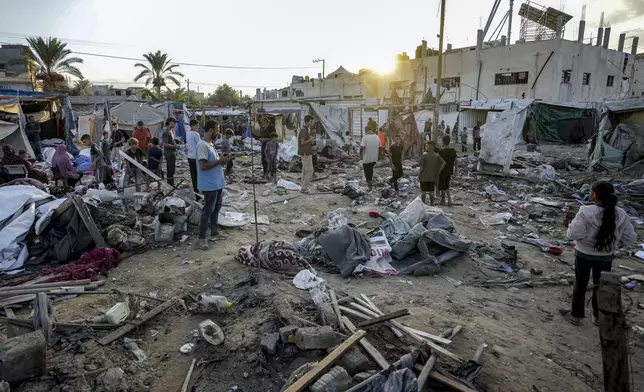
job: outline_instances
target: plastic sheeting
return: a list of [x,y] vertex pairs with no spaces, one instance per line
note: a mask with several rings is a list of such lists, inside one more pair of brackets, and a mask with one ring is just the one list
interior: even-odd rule
[[0,121],[0,145],[13,145],[14,151],[18,152],[19,150],[24,149],[30,156],[34,156],[34,153],[28,140],[24,132],[20,128],[19,124],[15,124],[10,122]]
[[[644,112],[644,100],[640,99],[628,99],[630,100],[606,102],[602,111],[599,128],[591,158],[591,166],[597,163],[610,170],[615,170],[642,157],[644,153],[644,124],[639,123],[632,114],[627,119],[622,115],[632,113],[638,114]],[[614,130],[611,119],[618,123]]]
[[349,131],[349,108],[347,107],[334,105],[322,105],[315,103],[309,103],[309,105],[324,127],[329,138],[337,142],[338,147],[344,145],[344,136],[347,131]]
[[485,131],[482,138],[480,155],[480,159],[486,163],[502,166],[505,173],[509,171],[512,160],[514,148],[522,139],[522,132],[527,116],[527,111],[525,107],[509,109],[503,112],[489,112],[486,123]]
[[149,128],[153,136],[157,130],[161,128],[167,117],[163,111],[142,102],[132,101],[126,101],[111,109],[111,115],[117,118],[119,126],[119,128],[128,131],[133,131],[138,121],[143,121],[144,125]]
[[543,103],[536,103],[534,113],[531,119],[531,129],[534,127],[536,141],[540,142],[571,143],[579,144],[587,141],[592,135],[594,131],[596,111],[594,107],[586,108],[582,108],[554,105]]

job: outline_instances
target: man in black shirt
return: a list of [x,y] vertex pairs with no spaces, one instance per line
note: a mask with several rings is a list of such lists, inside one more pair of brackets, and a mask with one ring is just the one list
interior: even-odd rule
[[402,177],[403,173],[402,164],[402,152],[403,150],[401,138],[397,135],[389,149],[389,155],[393,172],[392,177],[388,182],[393,186],[395,191],[398,192],[399,190],[398,183],[398,179]]
[[41,132],[40,123],[36,121],[33,116],[28,116],[28,122],[25,127],[28,139],[36,157],[37,161],[42,161],[42,152],[40,132]]
[[113,122],[111,127],[112,131],[111,141],[112,139],[111,161],[117,163],[120,168],[122,160],[119,151],[123,149],[127,142],[129,137],[124,131],[120,130],[117,123]]
[[[136,192],[141,192],[141,178],[142,174],[141,169],[128,160],[124,172],[124,177],[123,188],[129,187],[132,176],[135,176]],[[137,139],[131,138],[128,142],[129,148],[125,152],[127,155],[138,163],[143,165],[144,155],[142,151],[139,147]]]
[[456,172],[457,154],[454,148],[450,147],[451,138],[447,134],[442,138],[443,144],[443,148],[438,153],[445,162],[445,165],[439,175],[438,188],[440,195],[441,205],[445,205],[445,197],[447,195],[448,205],[452,205],[451,193],[449,188],[450,186],[451,176]]
[[268,161],[266,155],[266,146],[271,139],[271,134],[276,132],[275,125],[271,124],[267,117],[262,117],[260,121],[261,125],[260,137],[261,147],[261,159],[263,171],[263,176],[266,177],[268,170]]

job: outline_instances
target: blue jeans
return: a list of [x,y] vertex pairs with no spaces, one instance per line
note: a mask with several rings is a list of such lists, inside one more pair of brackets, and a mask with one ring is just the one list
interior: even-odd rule
[[205,239],[209,226],[211,230],[211,236],[215,236],[219,233],[218,220],[218,215],[222,206],[223,196],[223,189],[212,191],[202,191],[205,202],[200,221],[199,230],[199,239]]
[[131,168],[127,168],[124,173],[124,188],[125,188],[130,185],[130,181],[132,174],[133,171],[135,175],[135,186],[136,192],[141,192],[141,181],[142,173],[140,169],[138,168],[133,169]]

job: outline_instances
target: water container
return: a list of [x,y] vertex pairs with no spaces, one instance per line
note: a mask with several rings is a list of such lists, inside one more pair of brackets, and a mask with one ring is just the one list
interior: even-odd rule
[[202,293],[197,296],[197,300],[199,304],[200,311],[205,312],[211,312],[224,313],[232,308],[232,304],[225,296],[211,295]]

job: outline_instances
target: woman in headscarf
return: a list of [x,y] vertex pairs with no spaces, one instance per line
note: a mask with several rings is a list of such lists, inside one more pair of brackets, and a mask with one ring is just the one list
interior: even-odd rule
[[0,162],[3,165],[22,165],[26,167],[28,173],[28,177],[39,181],[44,184],[48,184],[48,178],[46,173],[42,171],[33,168],[26,164],[24,160],[20,156],[16,154],[11,145],[6,145],[2,147],[4,156]]
[[77,170],[77,168],[73,166],[71,161],[67,154],[65,145],[60,144],[56,148],[56,150],[52,158],[52,170],[59,173],[60,177],[64,179],[67,186],[73,187],[79,182],[81,178],[83,173]]

